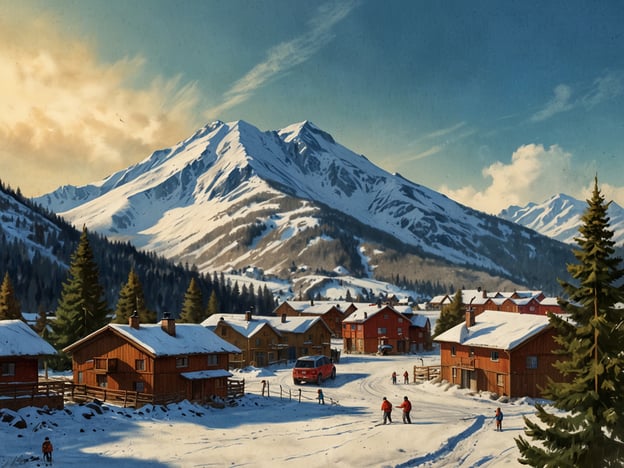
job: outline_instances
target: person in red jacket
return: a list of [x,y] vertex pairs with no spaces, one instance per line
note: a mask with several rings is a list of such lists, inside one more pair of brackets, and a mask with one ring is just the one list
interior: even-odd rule
[[402,403],[398,407],[403,409],[402,415],[402,419],[404,424],[411,424],[410,412],[412,408],[412,405],[407,396],[404,396],[404,399]]
[[388,401],[386,397],[383,397],[383,399],[381,407],[383,414],[383,424],[386,424],[387,422],[392,423],[391,415],[392,409],[392,404]]
[[52,457],[53,447],[49,437],[45,437],[45,439],[42,445],[42,448],[43,458],[46,465],[52,463]]

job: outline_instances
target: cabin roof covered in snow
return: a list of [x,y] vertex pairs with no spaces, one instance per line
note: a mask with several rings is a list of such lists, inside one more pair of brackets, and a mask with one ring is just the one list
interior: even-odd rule
[[461,323],[437,336],[433,341],[457,343],[468,346],[512,350],[532,337],[547,329],[550,325],[548,316],[528,314],[522,314],[487,310],[475,316],[475,324],[467,328],[465,322]]
[[110,323],[64,349],[70,351],[82,345],[97,335],[110,330],[120,335],[158,357],[179,355],[196,354],[231,353],[241,353],[240,349],[219,337],[210,330],[199,324],[175,323],[175,336],[171,335],[162,329],[161,323],[155,324],[140,324],[139,328],[134,328],[127,324],[118,324]]
[[0,320],[0,356],[4,357],[13,356],[33,356],[54,355],[58,353],[49,343],[42,338],[38,336],[34,330],[21,320]]
[[288,316],[284,317],[266,316],[252,316],[250,320],[246,319],[245,314],[214,314],[204,320],[201,325],[207,327],[215,327],[222,318],[232,327],[245,336],[249,336],[259,330],[263,325],[268,324],[278,332],[299,333],[304,333],[310,329],[315,324],[320,321],[327,327],[327,326],[320,316]]

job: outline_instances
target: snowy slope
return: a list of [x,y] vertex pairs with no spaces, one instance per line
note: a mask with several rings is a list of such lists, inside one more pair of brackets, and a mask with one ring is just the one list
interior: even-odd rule
[[[350,229],[348,218],[384,233],[426,255],[442,258],[449,262],[509,275],[518,258],[534,258],[541,236],[500,219],[465,207],[432,190],[385,171],[336,142],[332,136],[307,121],[291,125],[281,130],[264,132],[243,121],[225,123],[217,121],[199,130],[189,138],[170,148],[157,151],[140,163],[96,183],[82,187],[63,187],[36,200],[76,225],[85,225],[115,240],[130,241],[139,248],[154,251],[169,258],[194,264],[202,271],[261,264],[271,257],[270,268],[286,268],[276,260],[288,257],[285,246],[300,234],[319,227],[321,216],[331,210],[341,214],[344,231]],[[321,236],[315,242],[332,242]],[[329,271],[342,265],[326,265]]]
[[[581,218],[587,207],[587,203],[573,198],[564,194],[558,194],[539,204],[531,203],[523,207],[512,206],[502,211],[499,216],[504,219],[520,224],[547,236],[569,244],[575,244],[575,239],[579,234],[578,229],[581,223]],[[624,245],[624,209],[612,201],[609,208],[610,225],[615,234],[613,239],[617,245]]]

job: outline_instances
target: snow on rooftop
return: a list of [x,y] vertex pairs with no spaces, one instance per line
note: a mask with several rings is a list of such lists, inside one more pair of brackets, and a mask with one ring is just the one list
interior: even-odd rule
[[475,325],[468,328],[462,323],[437,336],[433,341],[442,342],[452,342],[470,346],[510,350],[515,348],[531,337],[539,333],[549,327],[549,320],[547,316],[528,314],[520,314],[487,310],[475,317]]
[[47,342],[36,334],[34,330],[21,320],[2,320],[0,323],[0,356],[29,356],[52,355],[57,354],[56,350]]
[[317,322],[322,319],[316,316],[286,316],[283,322],[282,317],[270,316],[252,316],[250,321],[246,319],[244,314],[214,314],[202,322],[201,326],[212,327],[217,325],[221,318],[233,328],[245,336],[249,336],[249,330],[254,330],[254,333],[265,324],[268,324],[279,332],[304,333]]

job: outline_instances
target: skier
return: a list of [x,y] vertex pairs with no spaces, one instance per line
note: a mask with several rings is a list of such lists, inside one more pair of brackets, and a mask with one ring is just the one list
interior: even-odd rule
[[404,384],[408,384],[409,382],[409,375],[407,370],[406,369],[403,375],[404,379]]
[[392,409],[392,404],[388,401],[386,397],[383,397],[381,408],[383,412],[383,424],[386,424],[387,422],[392,423],[391,415]]
[[319,404],[323,404],[324,406],[324,396],[322,390],[323,389],[318,389],[318,396],[317,396]]
[[53,446],[49,438],[50,437],[45,437],[45,439],[42,445],[42,448],[43,458],[46,465],[50,464],[51,466],[52,462],[52,458]]
[[392,383],[395,384],[397,383],[397,373],[394,371],[392,374]]
[[496,429],[498,431],[502,431],[502,427],[503,413],[500,408],[497,408],[495,413]]
[[409,400],[407,396],[404,396],[404,401],[398,407],[403,409],[402,415],[402,419],[404,424],[411,424],[410,412],[412,408],[411,402]]

